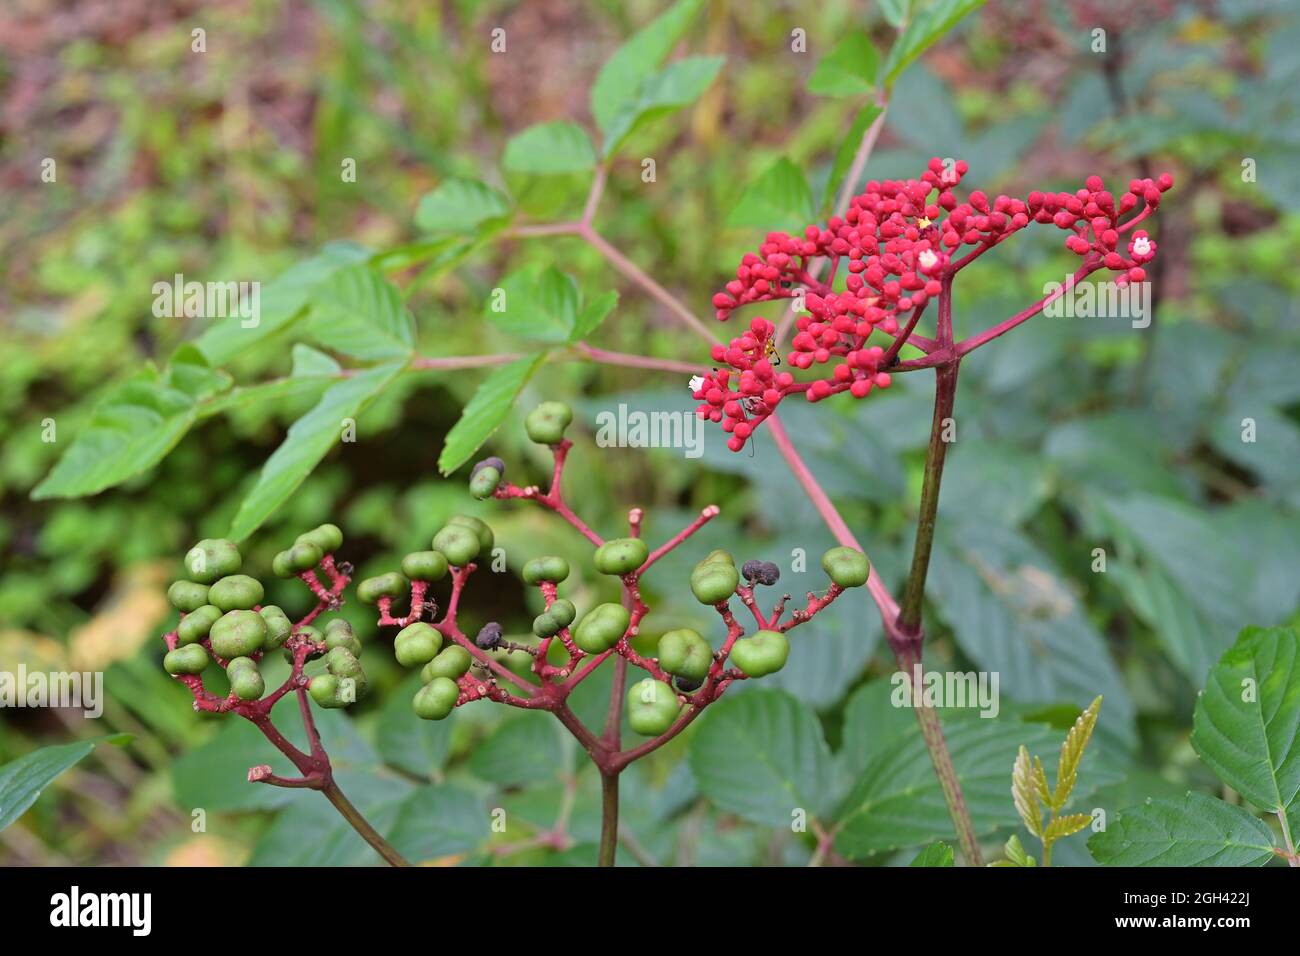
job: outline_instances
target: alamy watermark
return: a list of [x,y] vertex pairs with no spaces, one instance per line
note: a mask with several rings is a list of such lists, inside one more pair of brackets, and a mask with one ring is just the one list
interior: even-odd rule
[[626,403],[620,403],[615,411],[606,409],[595,416],[597,428],[595,439],[598,447],[665,448],[683,449],[684,457],[690,459],[700,458],[703,452],[704,424],[694,411],[647,411],[630,409]]
[[1151,323],[1151,283],[1147,281],[1121,283],[1111,280],[1073,283],[1068,276],[1064,282],[1047,282],[1043,288],[1043,296],[1056,296],[1044,306],[1043,315],[1056,318],[1110,318],[1129,319],[1134,329],[1146,329]]
[[97,719],[103,714],[103,672],[52,672],[28,671],[25,665],[19,665],[17,672],[0,671],[0,709],[38,707],[67,708],[82,709],[86,718]]
[[242,328],[256,328],[260,322],[260,281],[197,282],[185,280],[183,274],[176,273],[171,282],[161,280],[154,283],[151,290],[154,296],[152,311],[157,318],[217,318],[238,317]]
[[998,672],[985,672],[925,671],[918,662],[910,674],[906,671],[897,671],[890,678],[892,686],[891,701],[894,707],[977,708],[983,718],[996,718],[1000,709]]

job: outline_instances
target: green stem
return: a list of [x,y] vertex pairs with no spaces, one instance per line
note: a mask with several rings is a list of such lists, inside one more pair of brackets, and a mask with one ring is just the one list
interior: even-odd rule
[[392,866],[410,866],[411,864],[377,832],[354,805],[345,796],[331,777],[320,790],[331,803],[357,832],[368,843]]
[[619,781],[617,772],[609,773],[601,772],[602,791],[602,825],[599,849],[598,865],[602,867],[614,867],[618,843]]

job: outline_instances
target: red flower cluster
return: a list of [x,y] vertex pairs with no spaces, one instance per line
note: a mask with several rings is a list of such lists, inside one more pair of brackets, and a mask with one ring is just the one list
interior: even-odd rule
[[[719,320],[726,321],[734,309],[750,303],[802,297],[805,314],[798,316],[788,364],[799,370],[829,364],[828,374],[810,382],[796,382],[792,373],[775,371],[780,362],[773,323],[755,318],[746,333],[712,350],[713,360],[730,368],[717,368],[693,389],[700,416],[719,423],[732,436],[727,445],[736,452],[785,396],[800,391],[812,402],[848,389],[857,398],[890,384],[883,346],[865,344],[877,330],[890,339],[908,335],[928,304],[961,267],[1032,222],[1051,223],[1070,233],[1065,246],[1097,267],[1122,272],[1119,282],[1144,280],[1143,264],[1154,256],[1155,244],[1143,230],[1132,233],[1125,257],[1119,250],[1122,235],[1153,211],[1173,181],[1166,173],[1157,180],[1134,179],[1118,202],[1095,175],[1074,193],[1031,192],[1024,200],[1001,194],[991,201],[979,190],[960,203],[953,191],[969,168],[964,161],[945,161],[935,157],[919,180],[869,182],[864,193],[854,198],[844,217],[834,216],[823,227],[808,225],[800,239],[783,232],[770,232],[756,254],[745,254],[732,281],[712,299]],[[831,260],[830,280],[820,283],[807,270],[818,256]],[[848,262],[842,291],[833,284],[842,259]],[[1121,224],[1120,217],[1141,205],[1141,210]]]

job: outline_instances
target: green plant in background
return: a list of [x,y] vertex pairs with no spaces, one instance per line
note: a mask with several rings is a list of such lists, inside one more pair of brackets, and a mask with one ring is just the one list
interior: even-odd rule
[[1182,800],[1148,798],[1144,803],[1121,811],[1109,829],[1094,835],[1087,844],[1094,857],[1102,864],[1128,866],[1258,866],[1280,857],[1293,867],[1300,866],[1293,834],[1300,812],[1300,637],[1295,629],[1247,627],[1210,672],[1206,686],[1197,699],[1191,740],[1197,754],[1222,782],[1227,793],[1237,795],[1276,820],[1281,840],[1260,817],[1238,803],[1189,791]]
[[[1082,21],[1053,7],[1031,22],[998,4],[961,21],[961,38],[878,83],[930,20],[962,11],[964,4],[890,4],[849,18],[833,5],[804,15],[811,57],[787,56],[789,23],[684,3],[615,59],[658,77],[652,93],[702,87],[720,52],[728,61],[681,123],[643,122],[606,158],[606,124],[531,123],[536,116],[581,116],[573,59],[529,65],[531,100],[511,78],[518,62],[455,40],[527,14],[489,5],[408,13],[338,1],[321,5],[322,47],[286,49],[278,16],[239,20],[241,43],[221,44],[186,95],[151,93],[145,118],[130,90],[186,58],[163,43],[146,67],[135,45],[90,38],[65,60],[59,95],[130,114],[84,164],[114,201],[107,209],[78,167],[60,162],[62,190],[86,216],[51,217],[50,190],[27,191],[0,233],[22,322],[5,330],[0,519],[0,659],[62,669],[89,657],[108,665],[105,723],[135,734],[128,760],[106,747],[22,821],[39,840],[4,841],[22,860],[120,853],[164,860],[183,843],[135,838],[145,813],[175,827],[173,805],[232,811],[206,843],[234,860],[370,862],[374,855],[316,796],[241,784],[248,764],[276,759],[260,739],[191,715],[189,695],[160,674],[147,636],[163,628],[164,556],[194,540],[267,524],[266,534],[238,542],[251,566],[271,565],[264,543],[333,517],[350,530],[349,555],[368,576],[394,567],[466,506],[426,474],[443,435],[443,463],[468,463],[487,437],[521,483],[544,479],[544,464],[499,424],[544,374],[547,394],[569,398],[579,426],[612,404],[686,408],[686,378],[703,373],[679,333],[757,230],[796,228],[835,209],[864,179],[908,176],[936,151],[968,157],[990,188],[1060,170],[1057,189],[1095,170],[1179,168],[1179,203],[1163,208],[1156,326],[1141,335],[1085,322],[1033,323],[961,370],[970,411],[948,456],[927,604],[927,656],[944,666],[1002,673],[1004,715],[970,725],[945,711],[944,731],[980,837],[1003,843],[1016,820],[1004,783],[1020,742],[1036,753],[1098,692],[1108,702],[1094,732],[1091,806],[1124,807],[1221,785],[1185,745],[1192,697],[1244,618],[1281,624],[1300,607],[1297,556],[1295,331],[1287,310],[1295,216],[1285,209],[1286,94],[1294,82],[1295,17],[1234,4],[1106,25],[1114,56],[1088,51]],[[929,786],[925,742],[870,703],[884,665],[864,599],[845,596],[816,620],[783,669],[713,708],[684,738],[629,769],[623,785],[623,860],[674,862],[908,861],[952,827],[901,794]],[[523,715],[479,717],[479,707],[408,733],[414,684],[367,642],[365,666],[374,694],[318,721],[349,796],[405,856],[480,862],[595,862],[599,837],[599,781]],[[728,504],[699,538],[706,549],[743,538],[782,566],[783,585],[803,585],[784,557],[795,547],[829,549],[806,490],[763,443],[751,458],[612,455],[570,479],[594,526],[621,524],[623,499],[680,525],[711,500]],[[903,542],[921,480],[926,396],[903,375],[866,410],[781,408],[787,429],[847,527],[869,529],[875,570],[893,584],[906,572]],[[216,334],[222,322],[150,320],[145,292],[158,277],[239,278],[271,272],[319,238],[342,234],[366,243],[333,245],[263,290],[267,335]],[[158,423],[136,471],[95,501],[22,499],[98,406],[107,413],[94,427],[114,463],[114,418]],[[1062,257],[1028,242],[970,271],[953,324],[972,335],[1062,273]],[[581,555],[522,513],[491,518],[508,551],[565,554],[582,601],[600,584]],[[747,801],[732,780],[798,781],[820,767],[808,834],[790,833],[789,809]],[[539,611],[533,590],[502,578],[499,606],[468,605],[465,615],[522,634]],[[0,733],[0,760],[79,729],[6,711]],[[140,793],[138,813],[99,813],[79,791],[83,773],[110,793]],[[663,628],[702,628],[693,597],[654,593]],[[575,43],[657,14],[619,8],[567,28]],[[270,45],[286,68],[271,85],[230,57]],[[737,743],[778,717],[797,731],[772,755]],[[107,842],[70,840],[58,806],[85,815]],[[338,155],[356,157],[367,207],[338,176]],[[861,722],[896,734],[897,754],[848,732]],[[514,820],[508,841],[484,831],[481,820],[498,805]],[[294,592],[268,579],[266,598],[299,616]],[[162,367],[124,393],[118,383],[149,357]],[[682,36],[705,54],[668,74]],[[1056,846],[1057,865],[1092,862],[1069,840]],[[292,830],[314,821],[316,852],[297,850]],[[248,147],[232,152],[212,130],[244,128]],[[31,168],[14,138],[0,145],[0,161]],[[339,445],[340,420],[360,421],[358,446]],[[1213,580],[1187,555],[1223,554]],[[450,824],[436,834],[419,824],[436,805]],[[409,215],[432,172],[436,184],[412,228]],[[256,193],[263,215],[224,217]],[[667,556],[662,576],[686,580],[692,568]],[[574,709],[597,723],[604,713],[578,693]],[[275,654],[259,675],[276,687],[283,665]],[[54,414],[59,440],[40,442],[41,422]],[[256,80],[251,101],[236,95],[241,71]],[[596,227],[586,197],[609,195]],[[1242,156],[1256,160],[1258,183],[1242,180]],[[599,674],[582,689],[607,700]],[[359,637],[371,624],[344,607]],[[490,376],[476,401],[474,368]],[[1240,438],[1249,417],[1261,439]]]
[[[1061,815],[1069,802],[1078,779],[1079,767],[1096,723],[1102,700],[1099,696],[1079,717],[1070,730],[1061,748],[1055,786],[1050,786],[1042,761],[1023,746],[1019,748],[1012,777],[1012,793],[1017,812],[1029,833],[1042,842],[1042,866],[1051,866],[1053,844],[1082,830],[1092,822],[1092,816],[1082,813]],[[1006,859],[990,865],[1033,866],[1035,860],[1026,854],[1017,836],[1013,835],[1006,844]]]

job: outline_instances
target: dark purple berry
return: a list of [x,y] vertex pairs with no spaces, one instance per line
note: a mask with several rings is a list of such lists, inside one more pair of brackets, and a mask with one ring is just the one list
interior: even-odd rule
[[470,477],[472,478],[482,470],[489,467],[495,469],[499,475],[504,475],[506,470],[505,462],[500,458],[493,455],[478,462],[473,466]]
[[500,624],[496,622],[489,622],[479,631],[475,639],[476,646],[483,650],[491,650],[500,646],[502,642],[502,629]]
[[678,690],[687,693],[695,691],[703,685],[703,679],[694,680],[683,676],[678,676],[675,681],[676,686]]

